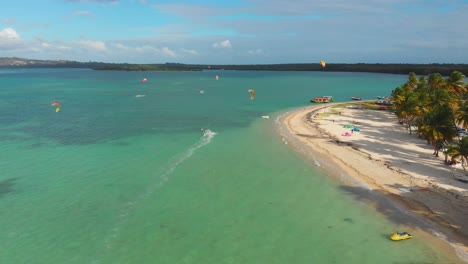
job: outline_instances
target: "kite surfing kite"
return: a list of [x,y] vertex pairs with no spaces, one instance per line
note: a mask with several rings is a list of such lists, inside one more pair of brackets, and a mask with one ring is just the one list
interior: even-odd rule
[[53,101],[51,105],[52,106],[56,106],[56,110],[54,111],[59,112],[61,108],[61,107],[60,103],[56,101]]
[[251,89],[248,90],[248,91],[250,94],[250,99],[253,100],[254,99],[256,94],[255,90]]
[[320,65],[324,68],[326,66],[326,62],[322,60],[320,61]]
[[142,78],[144,79],[141,79],[142,84],[143,83],[147,82],[147,78]]

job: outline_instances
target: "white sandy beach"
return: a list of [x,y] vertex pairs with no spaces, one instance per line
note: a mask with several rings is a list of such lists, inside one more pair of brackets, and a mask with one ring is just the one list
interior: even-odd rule
[[[444,164],[444,155],[441,151],[438,158],[433,156],[433,147],[415,134],[409,135],[404,126],[399,124],[395,115],[388,111],[340,108],[333,109],[334,104],[328,104],[301,109],[287,114],[282,121],[288,134],[284,140],[288,141],[305,153],[317,153],[326,156],[350,176],[362,182],[374,191],[381,193],[421,218],[445,236],[444,240],[455,246],[458,256],[467,262],[468,256],[468,183],[463,183],[452,178],[453,173],[465,174],[460,164],[455,167]],[[343,126],[354,124],[360,128],[359,133]],[[428,231],[428,239],[441,240]],[[351,136],[342,136],[347,132]]]

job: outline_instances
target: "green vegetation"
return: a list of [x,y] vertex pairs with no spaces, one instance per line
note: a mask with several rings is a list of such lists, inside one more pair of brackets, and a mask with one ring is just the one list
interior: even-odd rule
[[428,75],[434,73],[439,73],[447,77],[452,71],[458,71],[468,75],[468,64],[382,64],[378,63],[374,64],[360,63],[355,64],[333,63],[327,63],[326,67],[322,67],[319,62],[313,63],[270,64],[232,65],[213,65],[191,64],[172,63],[154,64],[137,64],[119,63],[87,62],[83,62],[60,60],[55,61],[49,60],[35,60],[20,58],[4,58],[0,57],[0,68],[87,68],[97,70],[147,71],[191,71],[212,70],[216,71],[223,70],[273,71],[310,71],[333,72],[361,72],[380,73],[407,74],[411,72],[420,75]]
[[362,72],[379,73],[408,74],[410,71],[420,75],[426,75],[437,72],[447,76],[454,71],[459,71],[468,74],[468,65],[464,64],[367,64],[363,63],[353,64],[329,64],[324,68],[318,63],[290,64],[266,64],[244,65],[207,65],[170,63],[163,64],[109,64],[101,65],[92,68],[98,70],[134,70],[175,71],[190,71],[213,70],[237,70],[260,71],[311,71],[334,72]]
[[401,123],[405,125],[411,134],[412,128],[416,128],[417,134],[434,147],[434,151],[433,155],[439,156],[439,149],[443,148],[447,160],[447,156],[451,157],[452,161],[456,158],[461,158],[463,166],[465,165],[463,161],[468,160],[468,137],[465,137],[464,129],[468,128],[468,85],[464,81],[465,75],[458,71],[453,71],[447,78],[443,78],[440,73],[432,73],[427,78],[423,76],[418,78],[415,73],[410,73],[407,82],[392,91],[393,108]]

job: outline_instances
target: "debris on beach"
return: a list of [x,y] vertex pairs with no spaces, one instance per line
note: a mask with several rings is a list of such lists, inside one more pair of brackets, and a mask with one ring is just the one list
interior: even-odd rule
[[400,187],[402,188],[398,188],[399,190],[405,193],[407,193],[411,192],[411,189],[410,188],[406,188]]
[[350,137],[352,134],[348,132],[346,132],[341,135],[344,136]]

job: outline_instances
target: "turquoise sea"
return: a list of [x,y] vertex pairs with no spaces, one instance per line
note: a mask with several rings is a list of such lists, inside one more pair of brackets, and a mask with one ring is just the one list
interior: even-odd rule
[[[360,191],[346,188],[281,140],[276,130],[275,118],[292,109],[310,105],[309,100],[315,96],[330,95],[337,101],[348,101],[353,95],[368,99],[391,94],[391,90],[406,81],[407,75],[318,72],[254,72],[246,71],[146,72],[97,71],[84,69],[29,69],[25,70],[0,70],[0,263],[159,263],[164,264],[189,263],[212,264],[233,263],[248,264],[269,263],[451,263],[445,253],[419,238],[397,243],[389,241],[388,236],[406,223],[369,205],[372,201],[355,195]],[[61,111],[56,113],[52,101],[60,101]],[[256,89],[256,98],[251,100],[247,89]],[[261,115],[270,115],[271,119],[261,119]]]

